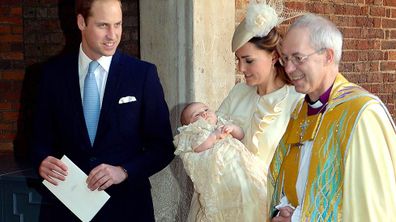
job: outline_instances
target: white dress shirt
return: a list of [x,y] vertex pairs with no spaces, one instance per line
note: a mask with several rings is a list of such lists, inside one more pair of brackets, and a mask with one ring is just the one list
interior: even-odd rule
[[[100,107],[102,107],[102,103],[106,84],[109,70],[112,58],[112,56],[101,56],[97,61],[99,64],[98,68],[94,71],[95,76],[100,96]],[[89,64],[92,60],[83,52],[81,44],[80,45],[79,55],[78,62],[79,79],[81,98],[83,101],[84,85],[85,77],[86,77],[88,70]]]

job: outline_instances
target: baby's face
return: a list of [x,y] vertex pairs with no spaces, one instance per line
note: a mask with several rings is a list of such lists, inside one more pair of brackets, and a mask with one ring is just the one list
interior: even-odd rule
[[210,110],[208,106],[202,103],[198,103],[191,105],[186,113],[187,117],[186,119],[190,122],[188,123],[192,123],[196,121],[200,118],[204,119],[211,124],[215,125],[217,122],[217,117],[215,113],[211,110]]

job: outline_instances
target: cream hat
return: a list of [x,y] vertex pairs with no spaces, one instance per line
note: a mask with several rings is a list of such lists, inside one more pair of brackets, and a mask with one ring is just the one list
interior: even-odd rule
[[[251,1],[248,6],[246,18],[239,24],[234,33],[232,41],[232,52],[234,52],[248,42],[251,38],[256,37],[263,37],[267,35],[272,29],[284,21],[300,15],[304,13],[297,11],[291,11],[285,8],[282,0],[269,0],[268,5],[266,0],[262,1]],[[289,12],[284,12],[287,10]]]

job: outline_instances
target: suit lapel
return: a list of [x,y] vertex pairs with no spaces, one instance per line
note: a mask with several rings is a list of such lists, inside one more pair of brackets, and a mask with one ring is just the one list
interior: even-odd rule
[[75,130],[76,134],[75,135],[76,138],[80,137],[83,138],[85,145],[84,147],[91,147],[91,146],[83,112],[82,100],[81,97],[79,80],[78,61],[78,52],[77,54],[73,54],[67,62],[65,67],[71,67],[71,69],[66,68],[67,72],[65,75],[67,75],[65,79],[66,79],[70,96],[71,100],[71,105],[73,113],[76,127],[76,129],[81,129],[81,131]]
[[100,116],[97,131],[96,137],[100,136],[101,132],[106,128],[104,119],[105,120],[108,113],[111,108],[112,105],[118,105],[113,101],[116,101],[117,92],[121,71],[120,73],[121,67],[121,54],[117,51],[113,56],[108,75],[104,94]]

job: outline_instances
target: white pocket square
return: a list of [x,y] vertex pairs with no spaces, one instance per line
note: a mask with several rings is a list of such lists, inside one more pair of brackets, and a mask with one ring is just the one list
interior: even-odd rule
[[120,98],[118,103],[121,104],[132,102],[136,101],[136,98],[133,96],[128,96]]

